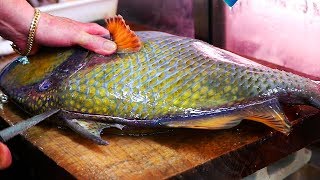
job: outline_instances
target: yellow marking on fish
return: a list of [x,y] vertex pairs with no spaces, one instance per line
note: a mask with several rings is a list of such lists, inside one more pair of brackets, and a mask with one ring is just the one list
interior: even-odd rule
[[96,98],[93,99],[93,100],[95,104],[95,106],[100,106],[102,104],[100,99]]
[[93,102],[90,100],[84,102],[84,106],[88,108],[93,106]]
[[106,90],[104,88],[100,88],[99,91],[100,96],[104,97],[106,94]]
[[89,82],[88,86],[89,84],[89,86],[93,86],[95,82],[95,80],[94,79],[90,79]]
[[96,88],[93,86],[92,85],[89,89],[89,93],[92,97],[93,96],[96,94]]
[[80,91],[84,91],[87,87],[87,85],[83,84],[81,85],[80,86]]
[[[28,57],[30,63],[26,64],[19,64],[13,68],[11,69],[10,73],[6,76],[4,78],[5,81],[15,83],[13,84],[18,84],[22,86],[33,84],[33,83],[38,82],[43,79],[46,75],[50,73],[58,66],[68,58],[73,52],[74,51],[65,51],[61,53],[61,49],[58,57],[58,51],[49,54],[47,53],[39,54],[36,56],[32,56]],[[25,73],[20,73],[23,72]]]
[[76,104],[75,108],[78,109],[82,108],[81,107],[81,105],[80,104]]
[[192,97],[192,101],[193,99],[195,101],[200,99],[201,97],[199,92],[195,92]]
[[96,77],[95,78],[99,80],[100,79],[103,77],[104,73],[100,73],[96,74]]
[[228,92],[231,91],[232,87],[231,86],[227,86],[224,88],[224,92]]
[[200,90],[200,94],[204,95],[208,93],[209,88],[207,86],[203,86]]

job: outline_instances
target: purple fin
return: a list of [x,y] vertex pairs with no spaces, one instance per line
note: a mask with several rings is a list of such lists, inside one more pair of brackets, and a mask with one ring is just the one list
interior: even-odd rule
[[110,125],[98,122],[88,121],[84,121],[75,119],[71,119],[71,120],[66,119],[66,122],[67,126],[84,137],[85,137],[91,140],[100,145],[108,145],[109,143],[101,138],[100,133],[101,133],[103,129],[110,127]]

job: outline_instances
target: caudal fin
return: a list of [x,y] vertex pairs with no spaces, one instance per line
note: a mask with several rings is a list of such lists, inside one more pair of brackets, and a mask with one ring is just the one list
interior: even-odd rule
[[314,88],[310,88],[313,89],[309,91],[312,93],[314,93],[314,95],[309,95],[308,100],[308,101],[310,104],[312,106],[320,110],[320,81],[312,81],[316,84],[316,88],[313,87],[315,86],[311,86]]

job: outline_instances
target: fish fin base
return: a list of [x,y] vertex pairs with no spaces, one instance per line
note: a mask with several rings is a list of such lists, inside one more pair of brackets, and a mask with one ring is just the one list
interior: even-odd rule
[[117,45],[117,53],[131,53],[136,52],[140,50],[142,46],[142,43],[137,35],[132,31],[128,25],[126,25],[125,21],[122,16],[118,15],[117,16],[105,19],[106,25],[106,27],[109,31],[111,35],[112,39]]
[[109,143],[105,140],[102,139],[100,135],[103,130],[103,129],[113,127],[115,127],[119,129],[122,129],[122,126],[117,124],[115,125],[106,124],[104,123],[91,121],[74,119],[68,120],[70,119],[66,119],[65,121],[68,127],[70,128],[81,135],[82,136],[91,140],[100,145],[108,145]]
[[243,110],[243,115],[245,119],[251,120],[262,123],[272,128],[285,134],[289,134],[291,126],[291,124],[288,120],[281,108],[280,104],[277,98],[272,98],[267,100],[258,102],[251,106]]
[[191,120],[173,121],[168,121],[160,124],[167,126],[167,127],[180,128],[185,128],[204,129],[216,130],[223,129],[228,129],[237,126],[242,120],[241,118],[237,116],[232,115],[230,116],[223,116],[225,117],[217,116],[210,117],[196,118]]

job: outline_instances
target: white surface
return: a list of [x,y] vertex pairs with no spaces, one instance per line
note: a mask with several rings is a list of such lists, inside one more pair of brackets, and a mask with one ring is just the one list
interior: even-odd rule
[[101,19],[102,19],[107,16],[107,17],[114,16],[116,13],[118,0],[76,0],[78,1],[74,1],[59,3],[41,7],[39,8],[42,12],[46,12],[53,15],[58,16],[68,17],[68,18],[83,22],[88,22],[95,21]]
[[[83,22],[90,22],[105,18],[106,17],[114,16],[116,15],[118,0],[77,0],[75,1],[68,1],[56,4],[49,5],[38,8],[43,12],[45,12],[57,16],[67,17],[68,18]],[[11,43],[10,41],[4,40],[0,37],[0,55],[10,54],[14,52],[10,45]]]

